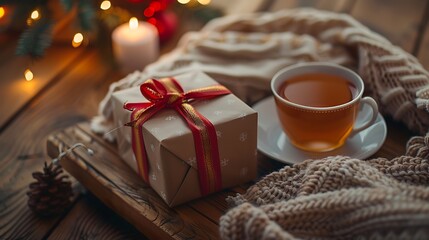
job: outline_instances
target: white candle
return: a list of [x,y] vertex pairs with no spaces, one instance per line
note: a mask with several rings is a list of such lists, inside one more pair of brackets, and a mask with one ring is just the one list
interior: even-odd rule
[[152,25],[148,23],[139,21],[135,18],[131,18],[129,22],[121,25],[114,30],[112,34],[112,39],[113,51],[116,59],[122,70],[126,73],[136,70],[141,70],[148,64],[153,62],[158,58],[159,52],[159,42],[157,29]]

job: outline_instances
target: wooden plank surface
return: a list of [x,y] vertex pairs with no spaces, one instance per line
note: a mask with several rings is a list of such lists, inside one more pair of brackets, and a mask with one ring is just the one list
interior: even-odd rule
[[37,64],[31,67],[36,79],[30,82],[26,82],[23,75],[25,69],[30,65],[28,59],[20,57],[16,57],[8,61],[0,67],[0,71],[2,74],[2,81],[0,81],[0,87],[3,99],[0,103],[0,108],[2,112],[0,115],[0,131],[4,129],[13,118],[22,111],[26,104],[27,104],[43,90],[47,85],[52,84],[70,70],[72,63],[80,58],[85,58],[81,49],[72,49],[69,47],[63,47],[54,46],[48,50],[46,56],[40,60]]
[[426,4],[425,10],[425,14],[422,20],[422,26],[420,34],[422,34],[421,41],[419,42],[419,46],[416,47],[417,55],[418,58],[421,63],[426,70],[429,70],[429,1],[427,1]]
[[[58,144],[62,143],[66,146],[70,146],[77,142],[81,142],[95,151],[95,156],[90,156],[80,151],[75,157],[63,158],[62,165],[92,192],[112,209],[119,213],[146,235],[151,238],[161,238],[163,239],[171,237],[188,238],[198,238],[211,239],[218,238],[218,228],[217,224],[220,211],[216,211],[216,208],[209,207],[212,211],[201,213],[195,209],[192,204],[185,204],[173,209],[168,207],[157,194],[140,179],[120,158],[116,152],[104,147],[105,142],[89,130],[88,125],[80,125],[63,130],[48,139],[48,149],[51,156],[57,155]],[[225,201],[222,195],[221,201]]]
[[59,223],[47,239],[51,240],[64,239],[125,239],[129,240],[138,239],[144,240],[145,238],[132,226],[123,220],[120,216],[113,214],[109,208],[108,208],[94,196],[90,194],[87,194],[76,202],[71,211],[68,213],[66,218]]
[[[46,143],[46,136],[53,131],[62,129],[88,119],[95,114],[98,103],[104,95],[109,84],[124,76],[102,62],[92,49],[73,50],[68,46],[58,45],[51,49],[47,57],[36,63],[34,70],[38,81],[29,84],[23,80],[22,73],[27,61],[13,56],[14,43],[9,42],[17,36],[0,37],[0,72],[2,76],[0,83],[0,93],[5,96],[0,104],[0,191],[0,239],[57,239],[61,238],[100,239],[140,239],[145,238],[131,225],[123,221],[91,195],[78,193],[71,208],[61,216],[49,219],[40,219],[33,215],[26,206],[27,198],[25,194],[28,184],[32,181],[31,172],[42,169],[42,164],[46,156],[43,150]],[[403,1],[371,0],[265,0],[261,6],[269,11],[295,7],[314,7],[321,9],[352,14],[355,18],[386,37],[394,43],[415,54],[428,70],[429,64],[428,52],[429,48],[428,1],[420,0]],[[195,201],[175,209],[170,217],[171,210],[158,206],[162,210],[161,214],[148,211],[152,205],[147,204],[156,200],[157,195],[142,195],[138,188],[130,188],[125,182],[133,178],[115,174],[116,180],[124,183],[118,185],[114,193],[119,196],[116,200],[126,198],[142,206],[148,219],[147,225],[139,224],[148,237],[163,234],[177,238],[184,238],[198,235],[207,238],[218,238],[217,221],[228,207],[225,198],[238,192],[244,192],[249,184],[222,192],[201,201]],[[375,156],[391,158],[404,152],[405,143],[412,134],[401,124],[387,119],[388,127],[388,137],[383,147]],[[285,165],[260,155],[258,170],[262,176]],[[101,149],[108,149],[108,157],[116,154],[113,146],[95,139],[91,144],[99,143]],[[111,175],[101,175],[99,170],[89,175],[90,179],[108,179],[102,176],[115,177]],[[111,182],[105,181],[98,191],[110,191]],[[162,50],[165,52],[175,47],[177,37]],[[181,23],[181,33],[187,29],[202,27],[197,24],[183,27]],[[111,166],[95,165],[103,171],[110,172]],[[82,132],[89,132],[87,125],[79,125]],[[135,214],[134,218],[126,220],[132,224],[141,215]],[[61,138],[70,142],[69,135],[63,132]],[[101,199],[109,207],[113,199]],[[150,229],[150,224],[163,227]],[[203,231],[195,231],[201,223]],[[75,166],[85,167],[77,161]],[[118,172],[126,170],[119,168]]]
[[50,232],[51,228],[55,227],[61,217],[50,219],[38,219],[26,206],[27,197],[25,193],[29,183],[33,181],[31,173],[42,168],[43,162],[47,157],[44,153],[48,133],[86,119],[93,115],[98,103],[101,99],[108,86],[115,78],[108,78],[108,68],[101,63],[94,51],[92,51],[76,65],[55,85],[45,91],[43,95],[33,100],[31,104],[1,133],[0,142],[0,164],[0,187],[1,191],[0,200],[1,204],[0,213],[0,237],[8,239],[26,238],[35,239],[40,239]]
[[354,5],[351,15],[363,24],[367,26],[372,30],[381,34],[394,44],[400,46],[406,51],[412,53],[419,33],[419,27],[424,15],[427,2],[426,0],[410,0],[406,1],[400,0],[380,0],[376,1],[370,0],[358,0]]

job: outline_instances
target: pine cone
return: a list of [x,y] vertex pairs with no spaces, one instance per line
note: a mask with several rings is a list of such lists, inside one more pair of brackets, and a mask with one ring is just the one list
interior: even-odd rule
[[29,186],[30,190],[26,193],[29,197],[28,204],[29,208],[34,211],[37,215],[46,217],[59,214],[67,208],[71,203],[71,198],[73,195],[71,186],[71,182],[67,180],[69,176],[63,175],[59,175],[64,172],[59,164],[54,166],[51,162],[48,166],[45,161],[43,172],[35,172],[31,175],[38,181],[32,182]]

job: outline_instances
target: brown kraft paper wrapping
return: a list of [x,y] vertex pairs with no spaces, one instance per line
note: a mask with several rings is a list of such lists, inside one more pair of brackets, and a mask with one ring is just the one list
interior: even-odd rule
[[[160,195],[169,206],[175,206],[193,199],[201,197],[199,185],[199,180],[196,165],[196,157],[192,134],[186,123],[179,114],[172,109],[165,108],[143,124],[142,128],[149,166],[149,179],[151,187]],[[228,188],[255,179],[257,172],[257,113],[234,95],[230,94],[207,100],[192,102],[195,109],[207,118],[215,127],[218,140],[222,179],[222,188]],[[139,87],[134,87],[113,93],[113,107],[115,124],[119,127],[130,121],[131,112],[122,108],[125,102],[149,102],[141,95]],[[117,141],[120,155],[131,168],[138,172],[137,163],[132,148],[131,127],[121,127],[118,131]],[[181,85],[185,92],[194,89],[219,84],[202,72],[191,72],[174,77]]]

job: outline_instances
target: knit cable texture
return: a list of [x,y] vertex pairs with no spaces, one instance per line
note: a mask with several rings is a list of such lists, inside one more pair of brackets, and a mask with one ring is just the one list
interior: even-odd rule
[[[287,166],[280,170],[270,174],[248,189],[246,193],[227,199],[230,203],[237,206],[226,213],[220,220],[220,234],[223,239],[404,239],[429,239],[429,160],[421,157],[427,157],[427,151],[416,152],[412,149],[428,147],[413,143],[409,149],[409,156],[402,156],[389,160],[382,158],[373,159],[365,161],[342,156],[334,156],[318,160],[307,160],[293,166]],[[415,142],[423,142],[429,140],[428,136],[424,138],[414,138]]]

